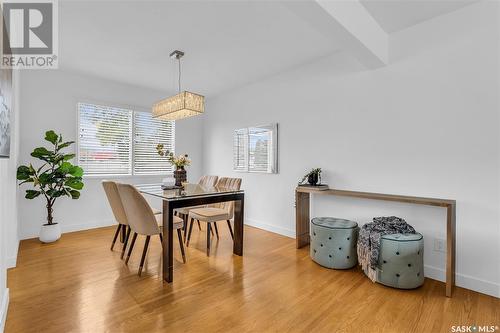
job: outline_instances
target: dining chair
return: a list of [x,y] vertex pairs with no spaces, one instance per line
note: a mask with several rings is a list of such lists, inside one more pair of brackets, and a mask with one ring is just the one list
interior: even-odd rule
[[120,258],[123,258],[126,248],[130,232],[130,228],[128,222],[118,191],[117,184],[112,181],[108,181],[104,180],[102,183],[105,193],[112,210],[115,220],[118,224],[116,231],[113,238],[110,250],[112,251],[113,249],[120,231],[125,235],[124,240],[123,246]]
[[[207,207],[205,206],[197,206],[193,207],[186,207],[177,209],[174,211],[174,215],[176,214],[183,218],[184,222],[184,239],[186,239],[187,230],[188,224],[188,218],[189,212],[191,209],[198,208]],[[215,186],[216,185],[218,180],[218,176],[204,175],[199,179],[198,184],[204,187],[210,188]],[[198,224],[199,230],[201,230],[201,226],[199,221]]]
[[[110,250],[113,251],[113,249],[120,231],[123,233],[124,237],[123,241],[123,245],[120,258],[123,259],[130,233],[130,228],[124,209],[121,199],[118,192],[117,183],[113,181],[103,180],[102,183],[105,193],[112,210],[115,220],[118,224],[116,231],[113,238]],[[153,209],[154,214],[160,214],[163,212]]]
[[[206,251],[208,256],[210,255],[211,223],[214,223],[215,232],[218,240],[219,237],[217,221],[221,221],[226,220],[232,238],[234,241],[234,236],[230,221],[233,217],[234,213],[234,202],[224,202],[218,203],[205,207],[192,209],[189,211],[190,223],[187,239],[186,246],[189,246],[190,239],[194,220],[205,222],[207,223],[207,247]],[[233,178],[221,177],[215,187],[221,190],[236,191],[240,189],[241,185],[241,178]]]
[[[138,234],[146,236],[145,243],[138,272],[139,277],[141,275],[151,236],[158,235],[163,246],[162,232],[159,226],[162,224],[162,216],[154,214],[152,209],[146,200],[135,187],[129,184],[117,184],[119,194],[131,229],[134,233],[132,239],[125,262],[127,265],[131,254]],[[184,250],[182,238],[181,229],[183,225],[183,220],[176,216],[174,216],[173,223],[173,229],[177,231],[183,262],[186,263],[185,251]]]

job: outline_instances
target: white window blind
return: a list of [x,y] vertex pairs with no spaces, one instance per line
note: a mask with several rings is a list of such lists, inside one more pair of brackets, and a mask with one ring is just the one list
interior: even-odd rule
[[175,123],[170,121],[164,121],[153,119],[150,113],[114,107],[103,106],[85,103],[78,103],[79,134],[78,139],[78,163],[84,170],[86,176],[139,175],[161,175],[174,171],[165,158],[157,155],[156,146],[159,142],[164,144],[165,148],[174,151],[175,133]]
[[131,161],[131,141],[132,111],[124,109],[88,104],[78,103],[79,123],[78,164],[85,170],[85,174],[90,175],[127,175],[131,174],[132,165]]
[[163,143],[166,150],[174,151],[174,140],[175,136],[174,129],[174,122],[154,119],[149,112],[136,112],[134,114],[134,143],[133,147],[134,165],[134,174],[139,175],[165,174],[173,171],[173,167],[167,162],[165,157],[159,156],[156,151],[156,147],[158,143]]
[[248,154],[247,150],[248,134],[248,129],[246,128],[235,130],[234,136],[233,147],[233,169],[236,171],[247,171],[247,164],[248,166],[247,160]]
[[250,127],[235,130],[233,140],[233,171],[265,173],[278,173],[278,154],[277,133],[278,129],[277,124],[270,124],[270,125]]

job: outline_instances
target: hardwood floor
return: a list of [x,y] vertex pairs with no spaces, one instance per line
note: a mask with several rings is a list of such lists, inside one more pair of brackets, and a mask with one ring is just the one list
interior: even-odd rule
[[295,240],[254,228],[245,227],[244,257],[232,256],[232,244],[227,227],[221,223],[219,230],[221,237],[220,241],[213,240],[211,256],[207,258],[205,254],[205,228],[200,232],[194,228],[190,246],[187,250],[187,264],[183,264],[178,245],[174,243],[175,257],[174,283],[170,285],[162,282],[160,276],[160,241],[153,237],[142,277],[136,276],[144,239],[139,237],[128,267],[120,259],[120,245],[112,253],[109,248],[113,235],[114,227],[65,234],[57,243],[41,245],[37,240],[21,241],[17,268],[8,271],[8,284],[11,296],[5,332],[153,332],[157,331],[184,332],[450,332],[452,325],[500,325],[500,300],[461,288],[456,288],[452,299],[444,297],[444,283],[426,279],[424,286],[416,290],[402,291],[371,283],[358,269],[339,271],[322,268],[309,259],[308,248],[295,249]]

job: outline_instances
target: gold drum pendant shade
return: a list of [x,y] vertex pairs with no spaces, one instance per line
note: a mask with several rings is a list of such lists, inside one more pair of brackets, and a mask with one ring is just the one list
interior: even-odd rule
[[202,114],[204,111],[204,96],[186,91],[184,91],[176,95],[165,99],[158,102],[153,105],[152,113],[154,118],[158,118],[164,120],[176,120],[198,115]]
[[171,58],[177,60],[179,73],[178,82],[179,93],[176,95],[162,100],[154,104],[152,108],[152,114],[154,118],[165,120],[177,120],[202,114],[204,111],[204,96],[187,91],[181,91],[181,66],[180,59],[184,56],[184,52],[175,49],[170,55]]

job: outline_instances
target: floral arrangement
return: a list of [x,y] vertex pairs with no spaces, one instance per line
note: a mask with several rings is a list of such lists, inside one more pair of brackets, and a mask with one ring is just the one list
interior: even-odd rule
[[181,169],[191,164],[191,160],[189,159],[187,154],[182,154],[178,156],[175,156],[174,153],[168,150],[164,149],[164,145],[162,144],[158,144],[156,148],[157,152],[160,156],[165,156],[170,164],[175,166],[177,169]]

